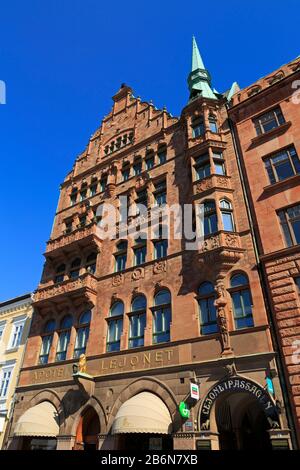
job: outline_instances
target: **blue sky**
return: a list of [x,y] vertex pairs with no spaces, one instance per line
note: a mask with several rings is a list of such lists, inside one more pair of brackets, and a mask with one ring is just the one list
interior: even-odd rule
[[124,81],[134,88],[136,96],[152,101],[159,107],[166,105],[171,114],[178,115],[188,99],[186,81],[191,59],[191,38],[194,33],[205,64],[213,78],[213,85],[220,92],[226,90],[234,80],[244,87],[299,55],[299,21],[300,5],[298,0],[274,1],[204,1],[152,0],[148,2],[134,0],[105,2],[98,0],[7,0],[0,3],[0,80],[5,81],[7,89],[7,105],[0,105],[0,134],[2,222],[0,233],[1,260],[0,281],[0,302],[34,290],[38,284],[43,264],[43,252],[50,233],[59,193],[59,185],[72,166],[74,159],[84,148],[89,138],[111,108],[111,97]]

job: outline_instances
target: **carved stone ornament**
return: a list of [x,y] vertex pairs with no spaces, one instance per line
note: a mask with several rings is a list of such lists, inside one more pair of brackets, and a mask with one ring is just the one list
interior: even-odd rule
[[116,287],[120,286],[123,282],[124,281],[124,277],[122,273],[120,273],[116,275],[112,278],[112,286]]
[[153,273],[155,274],[159,274],[167,271],[167,261],[165,260],[161,261],[159,261],[154,264],[153,267]]
[[141,279],[144,278],[144,268],[136,268],[132,273],[132,277],[131,275],[132,281],[136,281]]

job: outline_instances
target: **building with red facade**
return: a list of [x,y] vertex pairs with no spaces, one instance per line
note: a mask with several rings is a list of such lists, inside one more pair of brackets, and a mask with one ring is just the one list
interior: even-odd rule
[[282,359],[282,370],[286,378],[287,392],[291,400],[292,412],[299,439],[300,435],[300,303],[299,295],[300,289],[300,170],[300,116],[299,109],[300,59],[298,58],[234,95],[230,106],[229,115],[233,123],[238,155],[253,224],[266,293],[271,311],[275,334],[278,341],[279,355]]
[[[61,185],[60,197],[52,232],[45,251],[45,264],[40,284],[35,292],[33,320],[19,381],[13,418],[7,448],[12,449],[194,449],[248,449],[291,448],[296,446],[293,420],[277,350],[277,345],[261,275],[260,262],[264,261],[273,288],[281,290],[292,284],[297,265],[293,247],[284,249],[278,223],[278,250],[285,250],[279,256],[263,236],[270,228],[265,200],[256,208],[256,201],[246,199],[248,186],[258,188],[259,179],[249,181],[254,172],[242,166],[242,156],[252,144],[251,159],[262,161],[257,152],[259,136],[256,142],[249,110],[244,130],[240,131],[239,117],[244,115],[245,91],[239,91],[237,84],[224,94],[216,93],[193,38],[192,70],[188,78],[190,97],[179,118],[172,117],[167,111],[133,96],[132,89],[124,84],[113,97],[113,106]],[[153,206],[159,211],[171,205],[202,207],[203,215],[201,229],[204,233],[204,242],[196,249],[187,249],[186,238],[175,237],[175,217],[160,216],[158,237],[122,236],[123,216],[117,220],[116,237],[103,239],[99,234],[99,223],[103,222],[105,203],[116,209],[120,207],[121,195],[128,203],[127,222],[134,224],[141,234],[147,231]],[[289,319],[297,319],[296,292],[294,288],[280,294],[293,314],[285,316],[284,309],[279,309],[278,326],[287,359],[291,354],[290,338],[297,335],[297,328]],[[296,125],[296,112],[283,120],[285,108],[277,116],[282,140]],[[259,259],[256,247],[256,225],[251,222],[258,207],[257,220],[264,212]],[[273,88],[284,102],[286,96],[279,82],[249,98],[254,101]],[[285,380],[298,376],[287,360]],[[280,147],[298,144],[291,135]],[[199,399],[192,397],[191,386],[199,386]],[[137,211],[137,202],[148,207],[145,215]],[[289,191],[296,199],[295,182],[290,182]],[[287,203],[278,203],[278,211],[294,203],[294,199]],[[268,145],[266,154],[273,151],[274,141],[260,145]],[[255,103],[250,109],[255,114],[260,113]],[[289,386],[295,388],[295,399],[298,386],[296,381]],[[276,285],[283,276],[287,283]],[[266,100],[260,110],[265,112]]]

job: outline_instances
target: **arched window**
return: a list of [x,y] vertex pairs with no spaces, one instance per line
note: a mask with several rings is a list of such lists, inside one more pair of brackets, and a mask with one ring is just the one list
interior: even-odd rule
[[117,272],[122,271],[126,268],[127,254],[127,241],[120,241],[117,245],[117,250],[114,255],[115,259],[115,264],[114,271]]
[[56,361],[62,361],[66,359],[67,350],[70,339],[71,329],[73,322],[72,316],[70,315],[66,315],[62,320],[60,324],[59,336],[58,340],[56,356]]
[[59,283],[64,281],[64,277],[66,268],[66,265],[64,264],[60,264],[57,268],[56,270],[55,283]]
[[76,258],[72,261],[71,266],[70,273],[70,277],[71,279],[75,279],[79,277],[80,270],[81,260],[80,258]]
[[43,331],[42,336],[42,343],[39,358],[39,364],[47,364],[48,362],[49,354],[52,343],[53,338],[53,334],[55,330],[56,326],[56,324],[55,320],[51,319],[46,324]]
[[146,256],[147,252],[146,245],[147,239],[145,236],[141,236],[135,240],[135,243],[133,248],[134,254],[134,265],[137,266],[146,262]]
[[90,328],[91,315],[91,311],[89,310],[81,314],[78,324],[76,339],[74,353],[74,358],[79,358],[80,354],[85,354],[87,342],[88,340]]
[[216,117],[212,114],[210,114],[209,117],[209,123],[210,131],[216,133],[218,132],[217,121]]
[[96,252],[93,252],[89,254],[86,259],[86,270],[91,273],[94,274],[96,270],[96,266],[97,254]]
[[203,136],[205,132],[205,128],[203,118],[202,116],[194,116],[192,120],[192,137],[194,138],[199,136]]
[[231,276],[230,287],[230,292],[232,300],[233,309],[235,324],[235,329],[240,329],[254,326],[252,312],[252,301],[248,278],[245,274],[239,273]]
[[198,292],[198,302],[200,315],[201,333],[202,335],[215,333],[218,331],[218,327],[216,317],[216,309],[214,305],[215,299],[215,292],[213,284],[209,282],[205,282],[200,285]]
[[216,208],[215,202],[214,200],[204,201],[204,236],[207,236],[214,233],[218,231]]
[[165,289],[158,292],[155,297],[154,301],[153,314],[153,344],[170,341],[170,334],[171,312],[171,296],[168,290]]
[[120,350],[120,340],[123,328],[124,305],[122,301],[117,301],[111,306],[109,318],[107,319],[108,323],[107,344],[107,352],[118,351]]
[[231,202],[225,199],[221,199],[223,200],[220,200],[220,208],[222,216],[222,220],[223,228],[226,231],[235,231],[234,225],[233,214],[232,206]]
[[129,339],[129,348],[140,347],[144,345],[144,331],[146,324],[146,299],[144,295],[137,295],[133,300],[131,306],[130,320]]

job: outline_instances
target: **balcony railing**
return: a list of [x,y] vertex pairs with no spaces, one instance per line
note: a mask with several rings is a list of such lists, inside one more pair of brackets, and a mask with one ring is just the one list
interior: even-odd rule
[[47,242],[46,255],[50,254],[53,255],[63,249],[69,248],[72,249],[73,245],[84,240],[86,244],[90,244],[90,242],[94,242],[97,246],[101,244],[101,239],[97,235],[97,225],[98,224],[94,223],[87,226],[80,227],[69,233],[65,233],[58,237]]
[[34,294],[34,305],[39,306],[43,303],[60,301],[63,296],[74,297],[78,297],[82,296],[88,298],[88,299],[96,294],[97,279],[92,273],[86,273],[76,279],[69,279],[60,283],[56,284],[49,285],[45,287],[40,286]]

